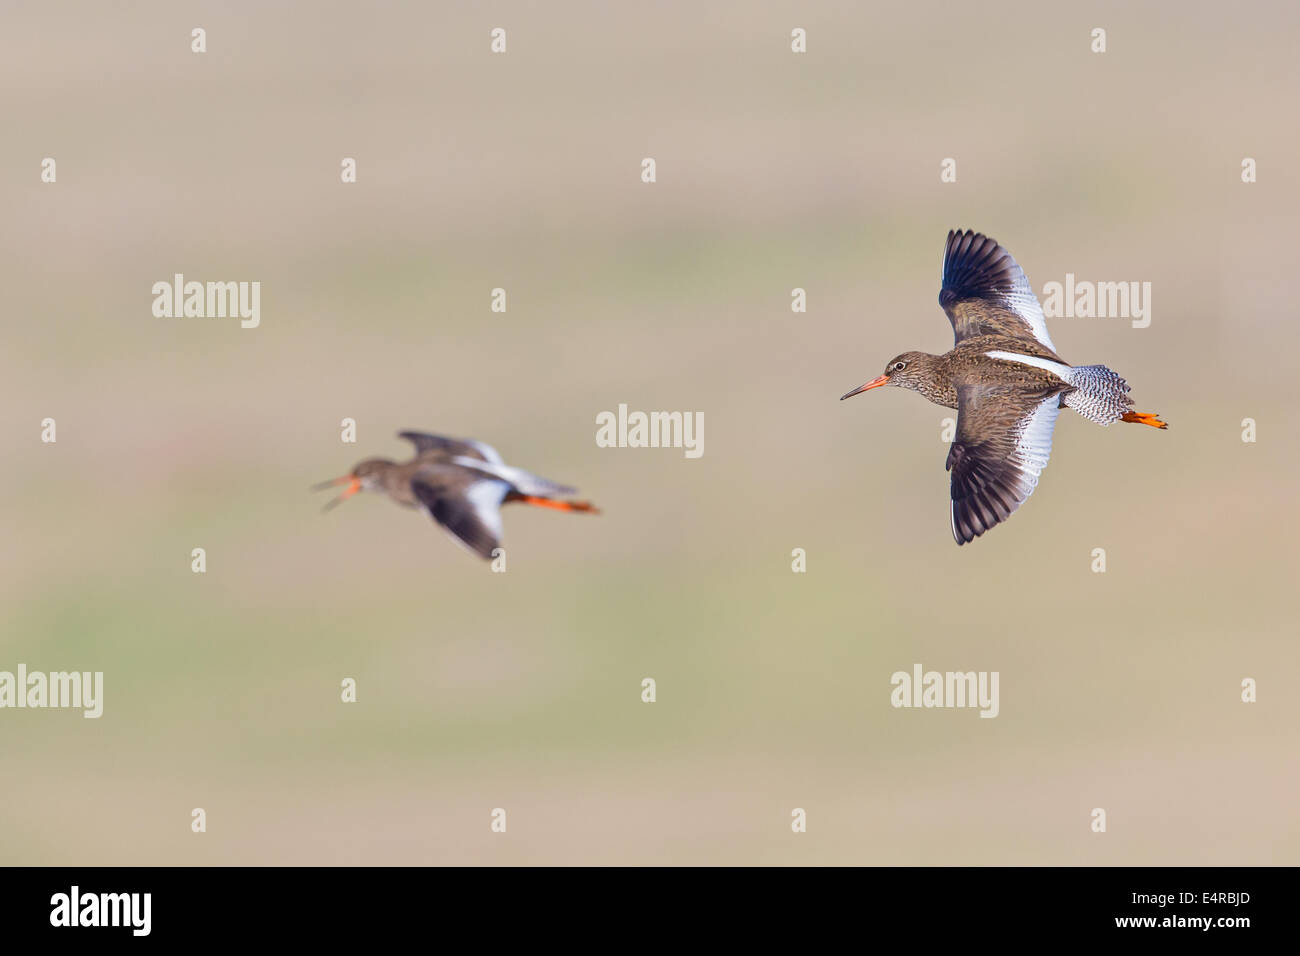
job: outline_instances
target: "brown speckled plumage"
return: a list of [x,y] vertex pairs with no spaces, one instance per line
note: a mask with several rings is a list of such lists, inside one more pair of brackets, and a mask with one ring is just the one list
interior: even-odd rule
[[881,376],[841,396],[846,398],[886,384],[912,389],[938,405],[958,409],[957,430],[946,461],[950,476],[952,534],[959,545],[967,543],[1008,518],[1032,493],[1050,453],[1052,432],[1059,409],[1066,406],[1102,426],[1120,420],[1167,428],[1157,416],[1132,412],[1127,382],[1103,365],[1071,367],[1056,353],[1040,306],[1024,272],[1009,253],[993,239],[971,231],[952,231],[948,236],[939,301],[954,328],[955,348],[942,355],[907,351],[890,360]]

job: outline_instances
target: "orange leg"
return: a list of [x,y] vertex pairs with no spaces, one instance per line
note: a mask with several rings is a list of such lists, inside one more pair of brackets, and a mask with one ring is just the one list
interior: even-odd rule
[[518,501],[535,506],[550,508],[563,511],[584,512],[599,514],[599,510],[589,502],[575,502],[563,501],[542,497],[518,494],[510,496],[509,501]]
[[1122,421],[1146,425],[1157,428],[1164,429],[1168,427],[1167,423],[1160,420],[1158,415],[1150,413],[1129,412],[1121,416]]

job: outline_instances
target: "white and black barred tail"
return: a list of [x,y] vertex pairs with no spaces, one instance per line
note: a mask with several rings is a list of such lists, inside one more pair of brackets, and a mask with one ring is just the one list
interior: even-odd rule
[[1104,365],[1072,366],[1063,376],[1073,389],[1062,396],[1061,405],[1072,409],[1082,416],[1102,426],[1118,421],[1132,409],[1133,401],[1128,397],[1129,387],[1126,381],[1116,373]]

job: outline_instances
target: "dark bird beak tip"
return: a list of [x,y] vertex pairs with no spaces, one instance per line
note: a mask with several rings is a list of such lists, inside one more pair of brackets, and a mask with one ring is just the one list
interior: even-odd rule
[[886,375],[882,375],[841,396],[841,401],[871,389],[883,386],[888,384],[889,380]]

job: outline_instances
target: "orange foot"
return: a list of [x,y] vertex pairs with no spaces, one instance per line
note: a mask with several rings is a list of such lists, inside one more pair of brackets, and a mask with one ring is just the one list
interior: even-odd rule
[[1125,422],[1137,423],[1157,428],[1164,429],[1168,427],[1167,423],[1160,420],[1157,414],[1132,412],[1128,412],[1121,416],[1121,420]]
[[565,511],[600,514],[599,509],[589,502],[581,501],[562,501],[544,497],[520,494],[515,494],[506,500],[519,501],[531,505]]

